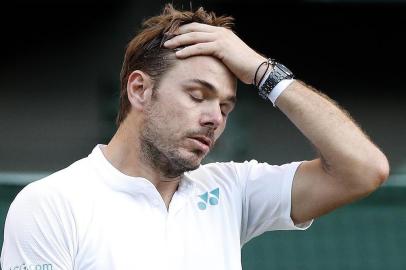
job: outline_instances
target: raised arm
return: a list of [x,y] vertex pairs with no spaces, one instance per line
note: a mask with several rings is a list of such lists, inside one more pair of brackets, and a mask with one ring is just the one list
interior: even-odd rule
[[304,162],[298,169],[295,176],[292,194],[292,219],[297,222],[302,222],[329,212],[338,207],[365,196],[379,187],[388,176],[389,172],[389,165],[385,156],[369,139],[361,130],[344,110],[340,109],[332,100],[301,82],[295,81],[279,96],[276,102],[277,107],[286,115],[312,143],[319,150],[320,158],[310,161]]
[[[282,93],[276,101],[276,105],[296,126],[311,142],[319,151],[321,157],[310,161],[303,162],[296,172],[292,192],[292,204],[291,215],[295,223],[301,223],[329,212],[336,208],[365,196],[377,188],[387,179],[389,172],[389,165],[385,156],[369,139],[361,130],[344,110],[340,109],[335,103],[323,94],[299,81],[295,80]],[[231,31],[223,28],[195,23],[180,26],[176,36],[164,44],[170,48],[186,46],[177,52],[177,57],[182,58],[198,55],[211,55],[219,58],[243,83],[252,83],[256,69],[266,59],[250,48]],[[264,72],[265,66],[259,70],[258,78]]]

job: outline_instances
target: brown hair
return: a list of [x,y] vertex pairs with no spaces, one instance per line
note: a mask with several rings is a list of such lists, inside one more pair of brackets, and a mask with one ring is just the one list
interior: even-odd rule
[[161,14],[150,18],[143,22],[141,29],[135,37],[131,40],[127,46],[120,76],[121,82],[119,109],[118,115],[116,121],[118,127],[126,117],[130,110],[131,106],[127,94],[127,84],[129,76],[134,70],[141,70],[148,74],[152,79],[154,83],[154,88],[158,88],[161,76],[172,66],[173,61],[169,59],[168,55],[174,52],[162,46],[165,41],[171,38],[178,27],[184,24],[195,22],[228,28],[229,30],[233,25],[233,18],[228,16],[222,16],[218,17],[212,12],[208,13],[201,7],[194,11],[183,11],[177,10],[170,4],[166,4]]

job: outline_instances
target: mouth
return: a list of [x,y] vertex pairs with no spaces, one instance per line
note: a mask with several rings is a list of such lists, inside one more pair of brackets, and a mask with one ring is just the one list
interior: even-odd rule
[[210,149],[212,145],[212,140],[205,136],[194,136],[192,137],[188,137],[193,140],[199,148],[205,152],[208,152]]

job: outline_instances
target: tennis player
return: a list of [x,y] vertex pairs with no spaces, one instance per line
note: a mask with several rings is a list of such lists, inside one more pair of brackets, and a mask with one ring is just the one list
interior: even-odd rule
[[[267,231],[276,230],[306,230],[314,219],[335,209],[367,195],[379,187],[388,178],[389,166],[386,157],[370,140],[344,110],[326,96],[297,79],[287,67],[272,58],[266,58],[249,47],[231,29],[232,17],[219,17],[200,8],[196,11],[180,11],[167,4],[162,13],[145,21],[141,30],[130,42],[125,53],[121,76],[120,108],[117,120],[118,130],[107,145],[97,144],[88,156],[45,178],[30,184],[19,193],[10,207],[5,225],[4,242],[1,255],[1,267],[5,270],[85,270],[166,269],[205,270],[210,269],[233,270],[241,269],[241,247],[251,239]],[[224,130],[228,118],[236,104],[236,80],[253,85],[252,89],[269,102],[269,110],[279,109],[318,150],[320,156],[312,160],[293,162],[279,166],[255,161],[201,164]],[[258,142],[271,151],[275,139]],[[263,125],[272,120],[264,118]]]

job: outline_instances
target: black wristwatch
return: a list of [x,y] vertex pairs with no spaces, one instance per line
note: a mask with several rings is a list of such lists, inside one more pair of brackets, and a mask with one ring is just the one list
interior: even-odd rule
[[264,82],[261,81],[259,84],[259,95],[263,98],[267,100],[270,93],[275,86],[281,81],[285,79],[290,79],[295,78],[293,74],[288,68],[278,62],[272,61],[269,63],[271,64],[273,69],[265,79],[264,77]]

